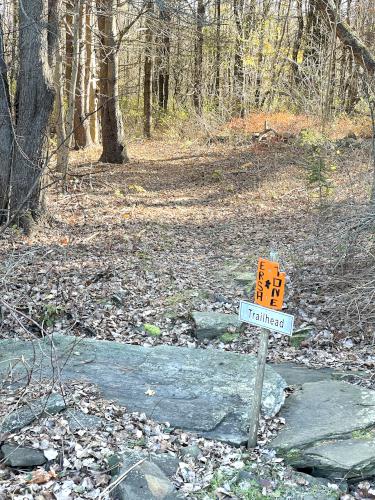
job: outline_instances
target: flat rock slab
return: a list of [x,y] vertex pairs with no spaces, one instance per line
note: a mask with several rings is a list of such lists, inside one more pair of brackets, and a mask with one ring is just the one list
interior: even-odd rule
[[[9,364],[14,366],[13,378],[26,379],[27,374],[16,359],[22,356],[34,367],[33,372],[34,377],[51,376],[51,359],[61,367],[63,379],[85,380],[97,384],[105,398],[114,400],[125,406],[131,411],[144,412],[150,417],[160,422],[169,422],[171,426],[195,432],[202,436],[238,445],[246,442],[249,413],[252,397],[257,362],[255,357],[211,350],[196,349],[168,346],[159,346],[152,348],[64,336],[53,336],[54,349],[48,339],[31,342],[12,340],[0,341],[0,378],[7,376]],[[264,414],[270,416],[277,413],[284,401],[285,382],[272,368],[266,367],[262,406]]]
[[238,316],[231,314],[227,314],[215,312],[204,312],[194,311],[192,314],[196,329],[195,334],[198,339],[211,339],[219,337],[230,330],[241,330],[242,323],[239,320]]
[[343,382],[327,380],[313,383],[305,383],[301,389],[289,397],[280,414],[286,421],[286,425],[270,445],[292,466],[303,469],[311,469],[313,474],[334,479],[368,477],[375,473],[375,435],[372,431],[375,426],[375,392]]
[[314,369],[292,363],[271,363],[270,366],[287,382],[288,386],[301,385],[311,382],[316,382],[335,379],[341,373],[329,368]]

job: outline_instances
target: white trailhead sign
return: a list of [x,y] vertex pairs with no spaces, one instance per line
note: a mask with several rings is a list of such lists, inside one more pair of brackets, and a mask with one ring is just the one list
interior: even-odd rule
[[294,316],[275,310],[244,301],[240,301],[239,317],[240,321],[244,322],[276,332],[291,336],[293,331],[294,320]]

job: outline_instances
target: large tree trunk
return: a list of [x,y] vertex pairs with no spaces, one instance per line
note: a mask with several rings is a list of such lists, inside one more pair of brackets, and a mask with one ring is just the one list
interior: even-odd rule
[[79,16],[83,0],[74,0],[74,8],[70,17],[71,21],[70,27],[72,31],[71,37],[67,42],[71,48],[71,58],[69,72],[70,77],[65,128],[66,132],[66,136],[64,140],[61,144],[58,166],[59,171],[63,172],[64,180],[64,188],[68,172],[69,153],[71,140],[73,136],[74,126],[74,119],[75,99],[79,65]]
[[374,75],[375,71],[375,57],[361,39],[353,32],[348,24],[337,16],[336,7],[332,0],[311,0],[311,3],[314,4],[321,14],[326,23],[331,26],[332,25],[336,27],[336,33],[343,45],[350,48],[356,61],[365,69],[367,70],[369,74]]
[[60,8],[60,0],[30,0],[20,3],[19,14],[19,44],[20,66],[18,78],[16,109],[16,123],[15,132],[17,139],[15,143],[10,184],[10,214],[17,214],[18,224],[28,232],[32,220],[36,218],[40,212],[41,208],[40,188],[43,169],[46,163],[46,159],[43,155],[43,147],[45,143],[49,118],[52,112],[55,94],[53,85],[51,68],[57,39],[58,24],[56,19]]
[[163,5],[160,11],[161,28],[164,34],[161,38],[160,59],[161,64],[158,70],[158,104],[160,109],[166,112],[168,108],[169,91],[170,67],[170,14]]
[[103,150],[100,159],[101,162],[120,164],[128,161],[123,135],[123,127],[118,92],[118,52],[116,18],[117,0],[97,0],[98,16],[98,22],[101,38],[101,44],[99,85],[101,97],[101,117]]
[[88,91],[87,84],[88,76],[90,72],[90,68],[87,56],[87,37],[86,33],[87,29],[87,6],[85,2],[81,6],[79,17],[79,43],[78,66],[78,74],[75,97],[74,129],[75,149],[87,148],[92,144],[90,132],[90,124],[86,117],[88,96],[87,91]]
[[233,7],[236,30],[235,50],[234,57],[234,72],[233,76],[234,80],[234,95],[236,104],[235,110],[236,114],[238,113],[242,118],[244,115],[244,77],[243,36],[243,14],[244,4],[243,0],[234,0]]
[[153,1],[149,0],[148,5],[148,11],[146,19],[145,44],[144,74],[143,100],[144,102],[144,122],[143,133],[146,138],[151,138],[151,128],[152,106],[152,36],[151,17],[153,6]]
[[98,114],[96,111],[98,107],[97,94],[97,71],[95,47],[95,43],[93,33],[93,31],[96,26],[94,12],[94,0],[88,0],[87,10],[86,27],[87,64],[86,79],[85,85],[86,91],[85,110],[86,116],[90,115],[89,119],[91,140],[96,145],[99,141],[99,135]]
[[202,114],[203,104],[203,98],[202,91],[203,81],[202,83],[203,75],[203,30],[205,11],[205,5],[203,0],[198,0],[197,6],[196,23],[196,32],[195,55],[194,81],[193,100],[194,108],[198,114]]
[[65,81],[64,74],[64,63],[63,54],[65,53],[66,37],[65,29],[62,26],[60,27],[58,44],[56,50],[56,60],[54,76],[54,81],[56,94],[55,105],[56,135],[57,142],[56,163],[56,170],[60,172],[64,170],[63,164],[65,155],[64,149],[68,147],[65,141],[66,139],[66,116],[64,102],[64,85]]
[[215,0],[215,4],[216,28],[215,53],[215,72],[214,93],[216,102],[216,106],[219,110],[220,100],[220,77],[221,55],[221,44],[222,46],[221,39],[221,0]]
[[4,58],[4,54],[2,17],[0,17],[0,223],[7,218],[9,197],[9,185],[11,170],[11,165],[13,138],[11,118],[11,107],[8,84],[7,69]]

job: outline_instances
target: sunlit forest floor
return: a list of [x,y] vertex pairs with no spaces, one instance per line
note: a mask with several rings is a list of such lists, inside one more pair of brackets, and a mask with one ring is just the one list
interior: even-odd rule
[[[370,144],[366,139],[354,144],[333,147],[329,175],[331,189],[320,197],[318,188],[309,182],[304,151],[300,145],[272,140],[243,145],[223,144],[179,144],[172,142],[134,141],[129,146],[130,162],[123,166],[96,163],[99,151],[93,150],[73,153],[68,192],[63,194],[57,189],[48,196],[49,213],[31,237],[24,237],[15,230],[7,233],[1,259],[3,270],[3,300],[12,305],[13,314],[6,314],[0,328],[0,335],[41,336],[41,325],[45,330],[146,345],[167,344],[197,346],[190,317],[192,310],[212,310],[237,313],[239,299],[252,297],[252,291],[234,281],[235,275],[242,271],[255,271],[258,258],[276,249],[289,280],[285,311],[296,316],[296,327],[311,326],[312,334],[300,348],[290,347],[285,337],[275,335],[271,340],[270,359],[279,361],[291,360],[315,366],[341,365],[347,369],[372,368],[375,361],[372,351],[371,299],[368,308],[356,287],[363,267],[356,248],[349,253],[351,228],[356,226],[366,204],[371,183]],[[253,353],[257,347],[257,331],[252,327],[225,343],[220,340],[211,341],[215,348]],[[144,322],[160,327],[161,336],[150,337],[143,329]]]

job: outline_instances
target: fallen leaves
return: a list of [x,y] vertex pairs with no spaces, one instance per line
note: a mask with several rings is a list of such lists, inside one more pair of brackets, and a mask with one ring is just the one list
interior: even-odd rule
[[48,471],[47,471],[43,469],[36,469],[31,473],[31,477],[27,482],[27,483],[34,484],[42,484],[46,483],[51,480],[57,478],[57,476],[56,472],[52,469]]

